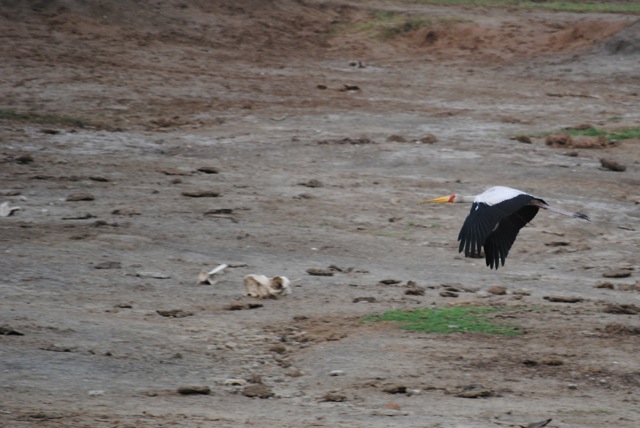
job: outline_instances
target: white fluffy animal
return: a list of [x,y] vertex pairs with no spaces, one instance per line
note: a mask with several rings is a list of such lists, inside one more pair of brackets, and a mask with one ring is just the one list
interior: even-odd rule
[[244,283],[247,295],[251,297],[262,298],[278,298],[276,297],[287,295],[291,293],[290,281],[287,277],[279,276],[269,278],[265,275],[251,274],[244,277]]

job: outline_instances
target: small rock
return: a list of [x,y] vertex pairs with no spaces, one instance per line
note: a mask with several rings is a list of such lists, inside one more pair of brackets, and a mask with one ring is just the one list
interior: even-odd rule
[[287,351],[286,347],[282,344],[276,344],[269,348],[270,353],[271,352],[274,352],[280,354],[282,354],[286,352]]
[[245,386],[247,383],[248,382],[244,379],[228,379],[224,381],[223,384],[229,386]]
[[134,208],[127,207],[123,207],[121,208],[117,208],[112,211],[111,214],[115,215],[128,216],[132,216],[141,215],[140,211]]
[[595,285],[595,288],[606,289],[611,289],[611,290],[615,289],[615,287],[613,283],[606,281],[602,281],[604,282],[600,282]]
[[600,162],[602,167],[609,170],[618,172],[622,172],[626,170],[626,166],[623,164],[613,160],[605,158],[600,158]]
[[640,307],[633,304],[610,304],[605,307],[604,312],[614,314],[627,314],[631,315],[640,314]]
[[438,294],[442,297],[447,297],[454,298],[458,297],[458,294],[454,292],[450,291],[443,291]]
[[253,384],[245,387],[242,392],[246,397],[255,398],[266,399],[275,396],[270,387],[261,383],[257,384]]
[[108,178],[100,176],[89,176],[89,178],[91,181],[102,182],[109,182],[110,180]]
[[13,159],[15,163],[22,164],[28,164],[34,162],[34,158],[29,154],[22,154],[17,156]]
[[567,386],[568,389],[575,390],[577,389],[578,385],[574,383],[568,383]]
[[122,267],[120,262],[114,261],[104,261],[106,262],[99,263],[94,266],[94,269],[119,269]]
[[636,335],[640,335],[640,327],[624,325],[615,323],[611,323],[604,327],[604,332],[610,334],[623,334]]
[[103,390],[92,390],[88,392],[89,397],[90,396],[100,396],[104,395],[105,391]]
[[421,296],[425,295],[425,288],[418,286],[413,286],[407,289],[406,289],[404,294],[407,295]]
[[532,142],[531,138],[525,135],[516,135],[518,136],[511,137],[511,139],[522,143],[528,144],[532,144]]
[[343,370],[333,370],[328,374],[331,376],[341,376],[345,374],[345,371]]
[[217,209],[213,209],[207,210],[204,214],[204,215],[208,215],[227,214],[233,214],[234,210],[231,208],[215,208]]
[[233,311],[254,309],[263,307],[264,305],[260,303],[235,303],[237,304],[232,304],[224,308],[227,310]]
[[319,188],[324,186],[323,183],[316,179],[311,179],[310,181],[298,183],[299,185],[311,188]]
[[192,174],[192,172],[190,171],[181,170],[176,168],[166,168],[158,171],[159,172],[169,176],[188,176]]
[[163,272],[147,271],[138,271],[140,272],[136,272],[136,276],[142,278],[164,279],[170,279],[171,277],[170,275],[162,273]]
[[215,190],[195,190],[191,191],[184,191],[181,193],[183,196],[196,198],[211,197],[218,197],[220,196],[220,192]]
[[437,142],[438,140],[436,136],[432,134],[426,134],[418,140],[420,143],[425,144],[433,144]]
[[393,279],[384,279],[379,281],[379,284],[386,285],[394,285],[398,284],[402,282],[401,280]]
[[546,144],[553,147],[568,147],[572,146],[572,137],[568,134],[563,133],[561,134],[553,134],[546,137]]
[[337,391],[331,391],[324,394],[324,395],[321,399],[322,401],[331,402],[343,402],[347,400],[347,398],[345,394],[341,392]]
[[95,198],[92,194],[88,193],[73,193],[75,194],[71,194],[66,197],[66,201],[70,202],[83,201],[93,201]]
[[179,393],[185,395],[194,395],[199,394],[206,395],[210,394],[211,390],[210,387],[206,386],[182,386],[177,389],[178,394]]
[[491,286],[487,291],[492,294],[497,295],[506,295],[507,293],[507,288],[504,286]]
[[407,140],[404,136],[395,134],[388,136],[386,140],[388,142],[398,142],[403,143],[407,142]]
[[9,326],[5,325],[1,326],[0,327],[0,335],[10,335],[23,336],[24,334],[20,332],[15,330]]
[[377,299],[375,297],[371,297],[367,296],[365,297],[357,297],[353,299],[353,303],[365,302],[369,303],[373,303],[377,302]]
[[632,273],[632,269],[628,268],[619,268],[617,269],[613,269],[606,272],[602,274],[603,277],[608,278],[623,278],[630,277]]
[[401,410],[401,408],[400,404],[396,403],[385,403],[383,406],[384,409],[399,411]]
[[570,303],[576,303],[580,302],[584,300],[582,297],[562,296],[544,296],[543,299],[549,301],[549,302]]
[[197,171],[200,172],[207,174],[217,174],[219,173],[219,169],[217,167],[211,166],[203,166],[199,168],[198,167]]
[[492,397],[496,395],[494,391],[485,388],[481,386],[475,385],[470,385],[472,386],[465,387],[459,392],[455,394],[456,397],[473,399],[480,398],[485,398]]
[[310,275],[317,276],[332,276],[334,275],[334,271],[330,269],[314,268],[310,268],[305,271]]
[[181,318],[191,316],[195,315],[194,314],[193,312],[187,311],[180,309],[174,309],[172,310],[156,310],[156,314],[157,313],[162,316],[166,317]]
[[407,392],[407,387],[403,385],[393,385],[391,386],[386,387],[382,390],[386,393],[393,394],[403,394]]
[[640,291],[640,282],[636,282],[636,284],[620,284],[617,286],[617,290],[626,292],[633,291]]

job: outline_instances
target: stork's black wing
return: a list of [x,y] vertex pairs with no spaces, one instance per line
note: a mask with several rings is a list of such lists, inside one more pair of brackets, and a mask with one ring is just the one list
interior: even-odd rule
[[509,216],[502,219],[499,223],[497,228],[489,235],[484,244],[485,256],[487,267],[498,269],[499,265],[504,265],[507,256],[521,228],[531,221],[535,216],[539,209],[537,206],[527,205]]
[[[530,201],[534,199],[533,196],[526,194],[520,194],[515,197],[493,205],[488,205],[481,202],[474,202],[468,215],[460,231],[458,238],[460,242],[459,248],[459,252],[464,252],[466,257],[479,256],[482,248],[492,233],[497,232],[502,221],[528,205]],[[518,230],[532,219],[529,219],[519,227],[516,230],[508,247],[512,245]],[[506,228],[512,230],[514,226]],[[487,250],[485,246],[485,255]]]
[[458,235],[459,247],[459,253],[464,251],[465,257],[476,257],[480,256],[482,247],[487,238],[491,233],[504,215],[501,210],[494,209],[494,206],[490,206],[483,203],[478,203],[474,202],[468,215]]

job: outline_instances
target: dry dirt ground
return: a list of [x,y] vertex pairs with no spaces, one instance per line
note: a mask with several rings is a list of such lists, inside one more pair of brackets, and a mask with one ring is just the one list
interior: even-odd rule
[[[522,426],[553,418],[550,427],[640,427],[639,285],[640,145],[634,140],[603,149],[547,147],[542,133],[585,123],[609,129],[640,125],[640,26],[637,16],[431,6],[409,1],[237,1],[228,6],[205,0],[132,1],[0,0],[0,110],[0,200],[22,208],[0,221],[0,389],[0,425],[8,427],[473,427]],[[561,208],[588,212],[591,223],[542,212],[521,233],[504,267],[491,272],[482,261],[458,256],[456,236],[469,207],[419,205],[422,199],[456,192],[474,194],[498,183],[526,190]],[[461,333],[442,335],[406,331],[388,323],[361,323],[362,316],[391,309],[481,304],[515,306],[501,315],[526,334],[506,336]],[[292,295],[275,300],[258,300],[243,296],[242,277],[254,273],[295,279]],[[369,28],[375,9],[405,14],[407,21],[395,37],[381,37]],[[229,265],[215,285],[197,283],[198,273],[224,263]],[[601,168],[602,156],[626,164],[624,173]],[[180,394],[179,387],[209,387],[209,394]],[[429,27],[412,26],[411,16],[429,17]],[[333,276],[308,275],[308,268],[331,269]],[[510,138],[517,135],[533,135],[530,145]],[[506,287],[506,295],[489,293],[494,286]],[[603,278],[613,268],[624,278]],[[438,141],[419,141],[431,133]]]

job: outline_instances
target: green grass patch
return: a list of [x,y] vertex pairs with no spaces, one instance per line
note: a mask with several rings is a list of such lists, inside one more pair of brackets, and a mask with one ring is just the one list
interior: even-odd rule
[[81,119],[67,116],[50,114],[41,114],[32,112],[24,113],[19,113],[12,109],[4,109],[0,111],[0,120],[10,120],[27,122],[32,123],[62,125],[80,127],[85,127],[89,125],[88,121]]
[[556,11],[561,11],[591,13],[627,13],[636,14],[640,13],[640,5],[637,1],[627,0],[621,0],[608,2],[600,1],[583,1],[579,0],[559,1],[550,1],[540,2],[521,0],[413,0],[420,3],[448,6],[466,6],[493,7],[525,9],[546,9]]
[[455,307],[433,308],[425,308],[410,310],[393,310],[378,314],[367,315],[362,321],[367,322],[390,321],[399,323],[402,329],[432,333],[446,334],[463,332],[468,333],[476,332],[490,334],[517,335],[523,333],[518,325],[500,322],[490,318],[490,315],[506,311],[512,311],[517,308],[487,306],[481,307],[467,307],[457,306]]
[[610,140],[617,140],[640,139],[640,128],[622,128],[615,130],[607,130],[599,128],[592,128],[580,129],[569,128],[562,131],[572,136],[590,136],[595,137],[604,136],[605,139]]

